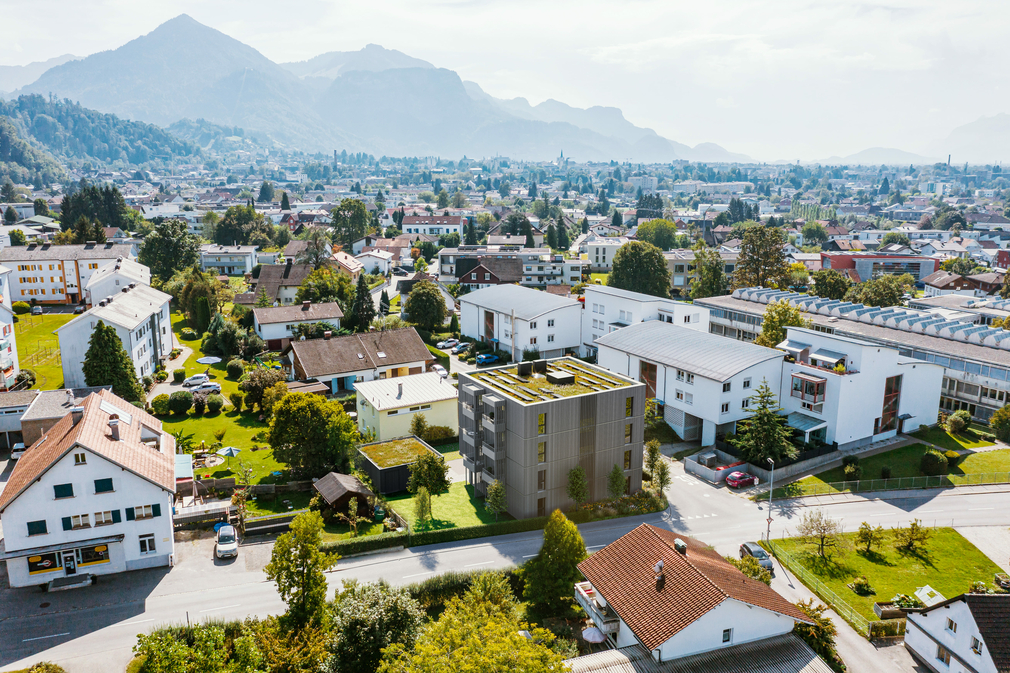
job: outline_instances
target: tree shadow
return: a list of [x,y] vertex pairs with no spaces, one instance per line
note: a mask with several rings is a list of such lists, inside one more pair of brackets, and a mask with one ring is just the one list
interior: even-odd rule
[[807,561],[805,564],[815,575],[832,579],[843,579],[852,576],[855,572],[852,568],[840,562],[828,552],[828,556],[822,557],[815,552],[808,552],[806,555]]
[[933,556],[929,549],[924,547],[920,547],[910,550],[906,548],[897,548],[897,553],[904,558],[912,558],[916,559],[926,566],[932,569],[937,569],[933,561]]
[[855,553],[869,562],[875,565],[892,567],[896,565],[896,564],[888,560],[886,556],[875,550],[866,551],[865,549],[857,549]]

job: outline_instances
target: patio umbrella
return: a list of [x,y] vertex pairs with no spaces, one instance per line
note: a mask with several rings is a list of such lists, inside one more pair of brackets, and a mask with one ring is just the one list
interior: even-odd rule
[[226,457],[226,465],[230,458],[238,455],[241,450],[237,448],[233,447],[224,447],[216,452],[216,454]]
[[216,364],[222,361],[222,358],[215,356],[206,356],[196,360],[196,362],[201,364],[210,365]]
[[582,635],[584,640],[590,643],[603,643],[606,639],[606,635],[598,628],[596,626],[587,628],[582,631]]

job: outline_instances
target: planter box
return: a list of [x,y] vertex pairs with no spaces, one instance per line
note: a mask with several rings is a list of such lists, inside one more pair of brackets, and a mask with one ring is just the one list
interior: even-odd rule
[[904,611],[892,603],[885,603],[875,602],[873,608],[876,615],[882,620],[896,619],[905,617]]

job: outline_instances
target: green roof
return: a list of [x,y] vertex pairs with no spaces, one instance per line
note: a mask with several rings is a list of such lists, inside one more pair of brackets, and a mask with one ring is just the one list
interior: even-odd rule
[[359,447],[359,451],[368,458],[380,468],[387,468],[415,462],[420,455],[433,450],[425,443],[413,436],[409,436],[391,440],[363,445]]
[[518,364],[493,369],[472,372],[468,375],[495,393],[503,393],[521,402],[529,404],[591,393],[617,389],[631,386],[632,382],[609,371],[570,357],[547,361],[547,373],[567,373],[575,376],[575,384],[561,385],[549,382],[544,374],[536,374],[520,376]]

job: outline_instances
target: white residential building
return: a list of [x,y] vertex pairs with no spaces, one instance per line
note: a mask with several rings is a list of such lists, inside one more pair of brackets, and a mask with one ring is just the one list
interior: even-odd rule
[[123,346],[133,361],[138,378],[153,374],[159,362],[167,358],[173,347],[173,338],[170,319],[170,306],[171,296],[144,285],[124,288],[108,299],[101,299],[94,307],[57,329],[61,354],[65,386],[74,388],[86,386],[83,365],[93,331],[100,321],[115,328]]
[[467,337],[493,344],[498,348],[511,353],[512,360],[521,360],[524,350],[539,350],[541,358],[557,358],[567,353],[581,351],[581,321],[582,305],[579,301],[516,285],[497,285],[463,295],[459,298],[460,306],[460,332]]
[[77,245],[54,245],[46,244],[8,247],[0,250],[0,263],[11,269],[11,300],[48,304],[74,304],[85,300],[84,291],[91,277],[101,267],[120,258],[132,260],[136,258],[133,244],[98,243],[88,243]]
[[14,385],[20,367],[16,335],[14,327],[14,315],[11,309],[12,303],[10,280],[12,271],[4,266],[0,266],[0,390],[7,390]]
[[592,271],[599,271],[608,272],[612,269],[614,257],[619,249],[629,242],[629,239],[622,237],[606,237],[589,234],[580,246],[580,252],[587,255]]
[[18,460],[0,497],[0,514],[3,520],[3,549],[0,560],[5,560],[11,587],[40,585],[59,578],[84,574],[101,575],[142,568],[171,565],[174,552],[172,510],[175,489],[174,438],[163,430],[161,422],[109,391],[92,394],[59,421]]
[[149,268],[133,260],[120,258],[101,267],[93,273],[85,287],[86,301],[89,306],[93,306],[95,302],[113,295],[132,284],[149,286],[151,281],[151,274]]
[[907,614],[907,624],[904,642],[905,648],[929,670],[938,673],[999,673],[1010,670],[1010,646],[1007,626],[1010,622],[1010,594],[964,594],[923,609],[911,611]]
[[228,246],[215,244],[207,244],[200,247],[200,258],[201,270],[223,275],[238,275],[252,272],[253,267],[261,263],[272,263],[273,259],[261,261],[257,246],[237,245]]
[[336,329],[340,329],[340,321],[344,314],[336,302],[314,304],[308,300],[299,305],[278,306],[261,308],[253,308],[254,322],[254,332],[267,343],[267,348],[271,350],[281,350],[291,341],[298,325],[323,322],[330,323]]
[[355,255],[355,257],[361,264],[366,273],[373,273],[375,269],[378,269],[379,273],[385,275],[391,271],[394,263],[394,255],[390,252],[382,250],[374,249]]
[[595,340],[611,332],[638,322],[657,320],[705,332],[709,332],[709,314],[708,310],[686,302],[672,300],[601,285],[585,285],[582,325],[582,344],[586,355],[595,355]]
[[658,178],[650,176],[637,176],[628,178],[628,181],[634,190],[642,189],[643,194],[652,194],[658,189]]
[[455,386],[435,372],[428,372],[394,379],[374,380],[355,384],[358,428],[361,432],[374,431],[376,439],[381,441],[410,435],[410,425],[416,414],[423,414],[428,426],[447,426],[458,432],[458,421],[457,410],[458,392]]

